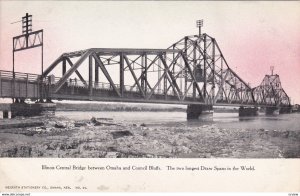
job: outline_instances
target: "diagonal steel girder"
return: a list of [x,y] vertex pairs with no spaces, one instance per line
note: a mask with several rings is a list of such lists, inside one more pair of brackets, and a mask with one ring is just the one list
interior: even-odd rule
[[101,60],[94,51],[92,54],[92,55],[97,63],[95,64],[100,68],[107,79],[115,92],[116,92],[119,97],[121,97],[121,93],[118,90],[113,81],[104,65]]
[[[81,81],[81,83],[82,81],[86,88],[87,86],[88,88],[88,84],[87,83],[77,69],[76,71],[75,69],[75,72]],[[65,58],[71,67],[75,66],[74,65],[71,60],[67,57]]]
[[143,97],[147,97],[145,95],[145,91],[144,91],[139,83],[135,74],[131,66],[131,63],[129,61],[127,56],[125,55],[124,54],[124,58],[132,75],[139,89],[143,96]]
[[278,75],[266,75],[260,85],[252,89],[253,91],[253,95],[256,99],[257,103],[261,104],[270,105],[274,105],[279,106],[281,105],[288,106],[290,105],[290,101],[288,96],[285,92],[281,85],[281,83]]
[[197,84],[196,79],[190,66],[189,65],[188,61],[186,56],[182,53],[182,55],[186,68],[187,66],[188,72],[189,72],[191,77],[192,77],[193,83],[195,83],[196,88],[199,94],[201,100],[205,100],[203,98],[202,92],[201,94],[201,90],[198,83]]
[[[159,58],[158,54],[152,61],[145,69],[141,74],[137,80],[136,82],[135,80],[135,82],[131,88],[131,91],[133,89],[142,78],[142,77],[145,73],[146,72],[147,72],[150,67],[159,59]],[[152,88],[146,79],[146,82],[149,88],[152,89]]]
[[[167,72],[165,70],[162,76],[160,76],[160,77],[155,85],[151,90],[150,94],[148,96],[147,99],[150,99],[156,89],[164,77],[166,76]],[[174,58],[170,65],[168,67],[169,70],[172,67],[172,65],[174,65],[174,63],[176,63],[177,60],[180,57],[181,54],[179,53],[177,55],[175,59]],[[172,86],[174,88],[174,86],[172,86],[172,83],[169,81],[170,82],[171,86],[169,86],[169,88],[168,88],[167,93],[170,87]],[[179,98],[179,101],[181,99],[180,96],[177,94],[178,97]],[[168,78],[168,80],[170,79]]]
[[167,71],[168,75],[170,78],[167,77],[169,81],[173,88],[173,89],[177,89],[174,91],[178,93],[177,94],[179,98],[180,99],[181,99],[182,93],[177,83],[175,78],[174,78],[173,74],[170,70],[165,60],[161,54],[159,54],[159,57],[164,66],[166,71]]
[[78,68],[82,63],[92,52],[93,51],[87,50],[77,61],[64,75],[57,83],[55,87],[54,92],[56,93],[61,89],[63,85],[68,79]]
[[221,79],[221,83],[219,87],[218,91],[215,97],[215,103],[216,103],[220,95],[220,93],[223,93],[224,91],[224,85],[229,73],[227,70],[225,76]]
[[48,75],[57,65],[58,64],[63,60],[63,55],[60,56],[46,69],[43,73],[42,77],[44,77]]

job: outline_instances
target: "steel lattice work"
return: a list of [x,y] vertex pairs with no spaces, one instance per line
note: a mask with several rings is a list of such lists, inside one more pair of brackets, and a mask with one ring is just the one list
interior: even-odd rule
[[[195,76],[197,84],[201,87],[201,93],[206,103],[213,104],[219,103],[238,104],[254,104],[254,99],[252,95],[252,91],[248,84],[245,82],[229,67],[227,62],[216,40],[208,35],[204,34],[200,37],[196,35],[194,36],[188,36],[184,38],[178,42],[174,44],[169,48],[178,49],[184,52],[189,65],[193,66],[193,73]],[[188,80],[190,77],[188,74]]]
[[261,105],[282,106],[290,106],[290,100],[288,96],[284,90],[281,85],[281,82],[278,74],[274,75],[266,75],[263,80],[261,84],[258,87],[254,88],[253,93],[257,104]]
[[[289,98],[281,86],[279,75],[267,75],[260,86],[253,89],[234,72],[229,66],[217,42],[213,37],[201,32],[203,21],[199,19],[196,23],[199,30],[199,35],[186,36],[166,49],[131,49],[109,48],[95,48],[65,53],[60,56],[43,72],[43,30],[32,32],[32,15],[27,14],[22,19],[22,34],[13,38],[13,72],[0,71],[0,96],[23,100],[27,98],[38,99],[43,102],[45,98],[49,101],[53,99],[82,100],[115,101],[161,103],[189,104],[191,109],[196,103],[209,108],[213,105],[266,106],[290,106]],[[42,46],[41,57],[42,76],[38,76],[35,82],[31,80],[31,74],[18,73],[14,71],[14,52]]]
[[[44,96],[49,98],[89,100],[127,101],[138,102],[154,102],[188,104],[205,104],[210,105],[227,104],[248,105],[283,104],[289,104],[289,100],[286,94],[282,88],[273,93],[273,98],[266,99],[272,94],[264,95],[265,92],[269,92],[271,88],[261,87],[253,89],[236,74],[229,66],[216,40],[207,34],[187,36],[172,45],[166,49],[125,49],[93,48],[85,50],[72,52],[63,54],[48,67],[43,74],[43,78],[49,77],[51,82]],[[61,78],[57,78],[49,75],[61,65]],[[67,63],[69,68],[67,71]]]

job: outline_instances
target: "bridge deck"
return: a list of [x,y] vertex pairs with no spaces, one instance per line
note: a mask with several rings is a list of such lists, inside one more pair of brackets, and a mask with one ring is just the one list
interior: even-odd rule
[[[42,97],[61,100],[84,100],[105,101],[128,102],[153,103],[178,104],[188,105],[189,104],[206,104],[199,100],[199,97],[194,98],[192,93],[187,94],[184,100],[178,100],[178,98],[173,91],[169,91],[166,95],[162,89],[156,89],[150,99],[145,98],[139,93],[139,89],[135,86],[125,86],[123,97],[119,97],[112,88],[109,83],[96,82],[92,82],[92,90],[86,87],[84,84],[77,80],[69,80],[58,93],[54,93],[54,89],[56,82],[61,78],[56,78],[52,83],[48,80],[40,81],[41,75],[15,72],[15,77],[13,77],[13,73],[9,71],[0,71],[0,98],[12,98],[31,99],[36,100]],[[230,103],[220,100],[213,105],[224,106],[264,106],[260,105],[243,103],[236,103],[234,102]],[[119,89],[119,84],[115,86]],[[150,93],[149,89],[146,93]]]

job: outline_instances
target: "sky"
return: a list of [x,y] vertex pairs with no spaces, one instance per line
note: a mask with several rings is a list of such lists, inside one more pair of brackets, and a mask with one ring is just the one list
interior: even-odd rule
[[[10,23],[20,20],[27,12],[33,15],[33,30],[44,29],[44,68],[48,67],[61,53],[91,48],[166,48],[186,35],[197,34],[196,20],[204,19],[204,26],[202,31],[216,39],[229,65],[244,81],[249,82],[252,87],[259,85],[266,74],[270,74],[270,66],[275,66],[274,73],[279,74],[283,88],[292,99],[292,103],[300,103],[300,1],[283,2],[279,1],[257,2],[248,1],[238,2],[234,1],[216,2],[204,2],[190,1],[186,2],[176,1],[127,1],[123,2],[101,1],[0,1],[0,70],[12,70],[12,37],[21,34],[21,23]],[[41,74],[40,49],[36,48],[29,51],[17,52],[16,57],[16,71]]]

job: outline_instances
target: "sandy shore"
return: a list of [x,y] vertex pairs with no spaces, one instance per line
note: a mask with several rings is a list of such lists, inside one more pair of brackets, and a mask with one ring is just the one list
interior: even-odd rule
[[[173,127],[149,127],[144,124],[138,125],[127,122],[117,122],[111,119],[92,119],[88,121],[75,121],[64,118],[50,117],[38,117],[26,119],[1,120],[0,125],[10,124],[13,125],[0,128],[0,157],[79,157],[94,158],[98,157],[105,158],[139,157],[184,158],[300,158],[300,132],[284,130],[266,130],[262,129],[256,130],[235,130],[221,129],[214,125],[207,125],[199,127],[189,127],[185,125]],[[24,123],[20,126],[15,124]]]

